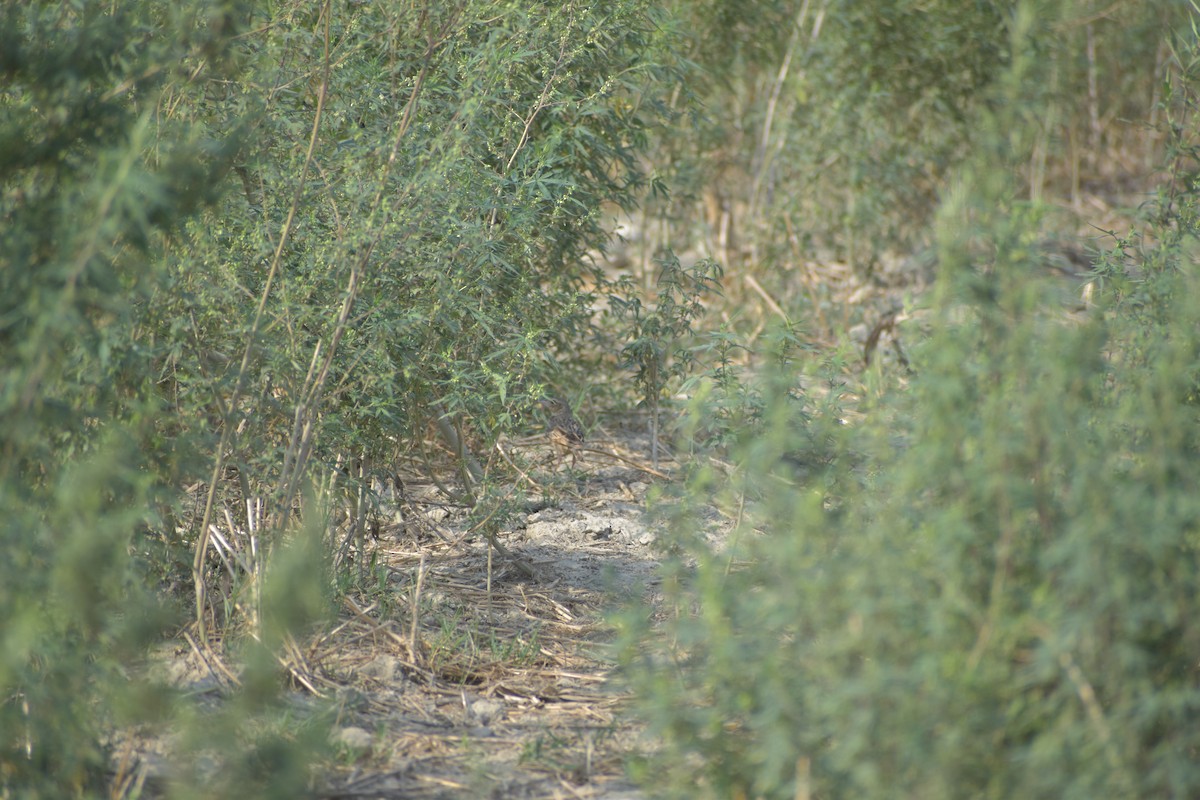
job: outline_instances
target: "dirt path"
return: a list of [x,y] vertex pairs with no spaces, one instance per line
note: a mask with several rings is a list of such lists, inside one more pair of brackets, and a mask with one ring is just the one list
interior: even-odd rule
[[[346,599],[344,619],[309,665],[338,699],[341,711],[334,734],[342,750],[342,761],[329,776],[322,796],[333,798],[591,798],[629,800],[643,796],[626,777],[626,760],[642,748],[636,726],[621,712],[625,701],[607,681],[613,663],[605,650],[612,633],[604,618],[622,599],[641,596],[654,603],[654,535],[643,518],[646,492],[653,475],[602,453],[607,449],[637,458],[638,441],[594,444],[571,471],[561,468],[545,477],[555,485],[498,535],[503,545],[533,568],[533,577],[493,553],[489,586],[488,546],[482,536],[466,534],[465,511],[448,506],[434,487],[407,486],[396,524],[385,527],[370,553],[380,577],[378,590]],[[419,612],[416,628],[411,625],[415,597]]]
[[[524,505],[497,539],[523,566],[494,552],[482,535],[469,531],[467,508],[451,503],[435,485],[413,478],[379,509],[377,535],[365,543],[364,572],[354,588],[343,589],[337,618],[327,631],[289,648],[283,658],[292,686],[285,699],[299,721],[325,714],[332,703],[334,760],[313,766],[318,798],[473,798],[634,800],[643,796],[627,776],[627,763],[647,746],[626,709],[627,699],[611,684],[613,628],[606,617],[628,600],[657,606],[655,536],[644,515],[650,482],[667,479],[642,461],[643,443],[635,435],[591,442],[572,468],[554,462],[544,437],[524,444],[519,459],[528,465]],[[165,645],[150,666],[204,710],[219,710],[238,683],[237,668],[216,648],[203,647],[187,634]],[[117,780],[145,786],[150,797],[169,776],[181,742],[175,734],[146,735],[133,731],[114,734]]]

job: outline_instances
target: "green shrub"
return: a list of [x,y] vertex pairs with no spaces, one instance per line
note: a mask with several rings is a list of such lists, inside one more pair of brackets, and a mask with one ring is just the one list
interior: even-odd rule
[[[644,773],[665,795],[681,797],[1044,797],[1192,797],[1200,790],[1197,666],[1200,632],[1190,611],[1200,587],[1200,510],[1192,480],[1200,433],[1196,402],[1200,309],[1193,266],[1197,243],[1190,213],[1197,186],[1173,173],[1165,205],[1142,243],[1098,260],[1098,305],[1082,314],[1063,307],[1037,251],[1045,209],[1022,198],[1012,170],[1037,139],[1028,126],[1037,109],[1020,101],[1033,52],[1024,49],[999,84],[996,103],[979,119],[980,145],[938,213],[940,270],[929,335],[911,354],[915,372],[906,390],[888,396],[855,426],[824,426],[836,440],[826,471],[800,472],[788,450],[804,448],[803,425],[777,425],[743,447],[734,479],[714,492],[743,511],[728,552],[710,549],[683,510],[671,541],[684,549],[668,566],[664,586],[669,619],[653,629],[642,612],[628,615],[621,663],[653,732],[663,744]],[[1195,30],[1179,49],[1180,84],[1168,103],[1185,151],[1200,129],[1184,112],[1194,89]],[[699,477],[690,504],[714,497],[712,475]],[[1016,39],[1036,20],[1025,6],[1014,18]]]
[[[460,462],[464,500],[497,497],[477,460],[501,434],[521,427],[548,386],[582,380],[586,367],[567,358],[600,336],[591,315],[594,295],[617,291],[591,256],[608,242],[599,214],[602,204],[631,205],[643,187],[648,132],[672,118],[661,99],[679,73],[671,23],[654,3],[626,0],[597,9],[590,3],[198,3],[141,0],[116,4],[9,3],[0,13],[0,350],[1,539],[12,556],[0,568],[0,796],[80,797],[103,792],[110,768],[105,739],[114,727],[178,716],[198,752],[214,754],[235,783],[253,775],[255,794],[292,796],[304,786],[316,735],[279,726],[278,628],[296,632],[325,609],[333,579],[322,570],[332,493],[304,493],[335,475],[365,482],[399,451],[420,449],[436,429]],[[170,587],[191,582],[199,642],[243,656],[245,686],[219,718],[188,720],[189,708],[171,703],[141,713],[122,681],[151,641],[179,619]],[[256,555],[219,563],[208,544],[214,523],[261,537]],[[219,796],[235,784],[203,781],[203,758],[191,780],[179,779],[172,792]],[[272,620],[272,592],[305,600],[299,619]],[[304,549],[310,571],[287,568],[289,552],[317,530],[315,545]]]
[[[675,188],[670,202],[650,204],[681,238],[719,240],[727,222],[726,246],[712,249],[733,278],[744,269],[757,277],[776,300],[793,298],[800,287],[821,298],[831,290],[800,281],[797,267],[802,261],[847,262],[863,276],[929,245],[930,227],[945,186],[982,142],[976,117],[994,103],[999,83],[1023,47],[1035,54],[1023,91],[1040,109],[1026,131],[1031,144],[1011,166],[1025,197],[1050,197],[1078,208],[1087,193],[1130,181],[1161,160],[1161,139],[1132,120],[1157,121],[1163,74],[1170,69],[1161,31],[1187,24],[1189,3],[1123,4],[1100,10],[1087,1],[1022,3],[889,0],[867,4],[845,0],[818,3],[710,0],[672,4],[690,33],[688,56],[698,66],[690,89],[703,113],[690,125],[658,143],[657,166]],[[1034,24],[1015,37],[1017,12],[1029,15]],[[719,218],[711,214],[714,203],[727,212]]]
[[[162,243],[214,196],[240,141],[236,126],[219,138],[152,124],[155,104],[169,84],[187,76],[185,62],[209,58],[207,77],[219,78],[228,61],[234,5],[136,3],[111,12],[93,6],[70,8],[48,3],[8,4],[0,20],[0,188],[0,432],[0,539],[7,554],[0,570],[0,795],[17,798],[90,796],[103,792],[109,767],[104,741],[122,711],[137,704],[125,670],[170,619],[151,594],[158,576],[130,554],[154,552],[156,513],[181,463],[174,450],[158,448],[162,418],[147,343],[137,329],[138,307],[162,280]],[[140,721],[155,717],[159,711],[148,707],[132,715]]]

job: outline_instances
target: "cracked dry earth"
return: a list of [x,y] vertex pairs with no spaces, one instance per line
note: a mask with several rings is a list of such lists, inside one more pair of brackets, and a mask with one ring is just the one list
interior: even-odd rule
[[[497,539],[524,567],[490,549],[485,538],[468,530],[465,510],[449,503],[435,485],[410,482],[382,513],[388,521],[366,545],[365,561],[376,569],[362,585],[372,588],[348,593],[333,629],[292,655],[293,700],[299,711],[333,699],[335,760],[317,769],[317,796],[325,798],[592,798],[596,800],[638,800],[644,796],[627,777],[627,761],[650,746],[626,710],[628,699],[611,683],[613,630],[605,616],[630,599],[644,603],[648,615],[657,607],[655,532],[645,518],[645,492],[666,475],[650,468],[648,442],[625,434],[587,447],[573,468],[549,465],[532,475],[526,508]],[[210,669],[201,669],[194,648],[187,662],[175,661],[175,682],[214,694]],[[525,455],[536,459],[539,445]],[[543,478],[544,493],[533,491]]]

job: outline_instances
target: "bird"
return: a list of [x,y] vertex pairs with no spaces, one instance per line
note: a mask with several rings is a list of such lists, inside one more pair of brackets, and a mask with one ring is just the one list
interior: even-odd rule
[[548,414],[547,424],[550,434],[550,441],[560,459],[570,453],[573,467],[575,463],[576,449],[586,440],[583,427],[573,414],[569,405],[558,397],[547,397],[541,402]]

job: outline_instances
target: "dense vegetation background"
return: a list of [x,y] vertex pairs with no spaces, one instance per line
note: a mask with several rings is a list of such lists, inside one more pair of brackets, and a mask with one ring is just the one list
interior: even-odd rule
[[[1197,10],[1188,2],[811,0],[740,2],[391,3],[130,1],[116,4],[9,2],[0,10],[0,538],[0,797],[112,796],[111,730],[169,721],[191,739],[205,780],[180,775],[171,796],[294,796],[310,782],[308,752],[325,741],[319,717],[298,726],[275,711],[279,649],[328,617],[348,569],[343,546],[366,523],[361,498],[397,457],[417,458],[484,524],[498,526],[512,504],[510,465],[486,458],[498,438],[527,429],[543,396],[561,394],[596,411],[639,408],[691,467],[662,507],[670,510],[666,621],[652,633],[637,613],[624,624],[620,664],[661,747],[641,769],[666,795],[727,797],[1193,797],[1200,791],[1197,654],[1197,419],[1196,164]],[[165,687],[130,679],[158,640],[180,629],[234,651],[245,665],[239,702],[200,722]],[[834,290],[842,276],[904,294],[906,363],[860,367],[848,330],[878,310]],[[734,545],[710,552],[690,513],[713,500],[739,512]],[[1063,304],[1063,252],[1085,282],[1084,300]]]

